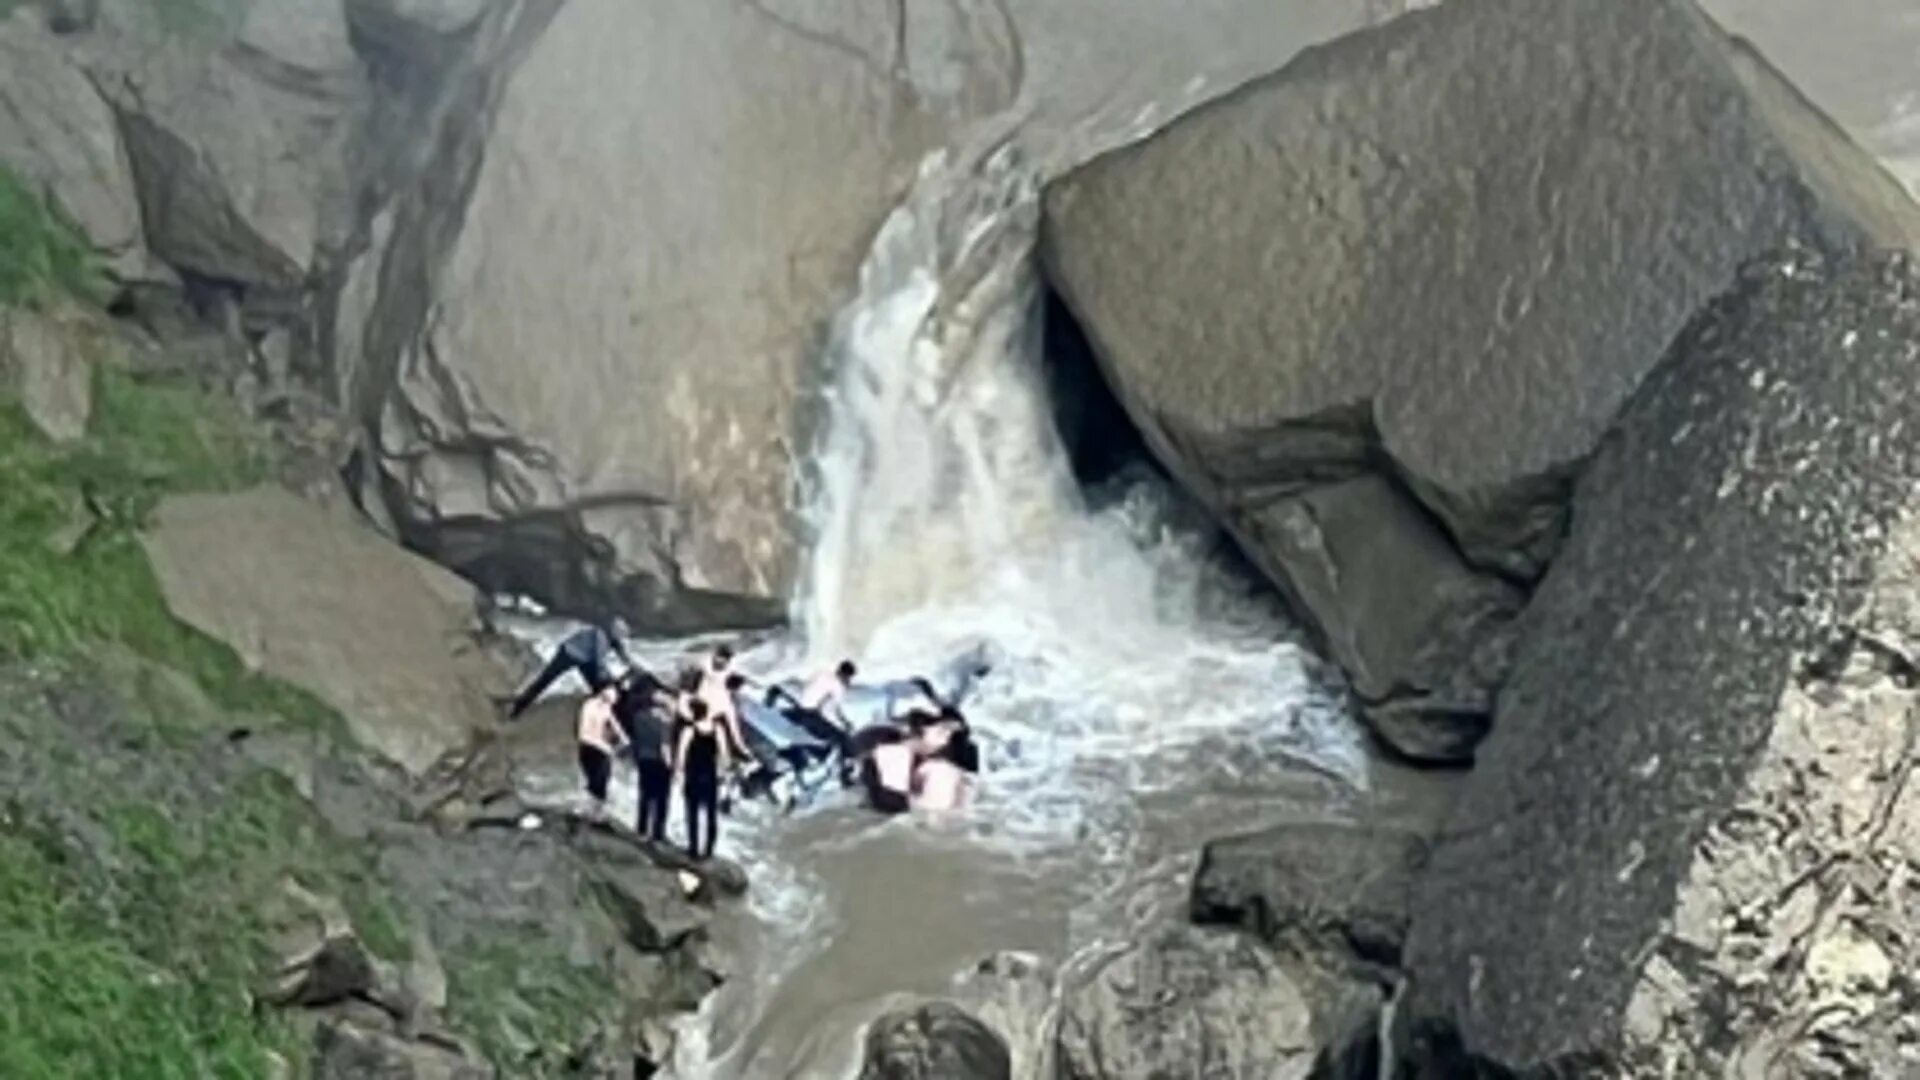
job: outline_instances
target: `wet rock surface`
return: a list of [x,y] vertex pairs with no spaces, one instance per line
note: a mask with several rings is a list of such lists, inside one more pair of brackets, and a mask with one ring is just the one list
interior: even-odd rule
[[1373,1021],[1382,997],[1376,988],[1298,960],[1286,959],[1246,934],[1172,926],[1109,957],[1090,971],[1084,983],[1065,990],[1056,1049],[1058,1076],[1065,1080],[1191,1077],[1282,1080],[1309,1077],[1343,1051]]
[[323,248],[339,243],[350,226],[352,179],[347,156],[367,90],[338,2],[309,4],[272,0],[257,4],[227,42],[143,41],[132,35],[100,34],[77,49],[117,114],[139,201],[147,245],[157,257],[178,270],[282,294],[296,293],[319,264]]
[[1436,1069],[1493,1066],[1526,1075],[1566,1069],[1653,1076],[1761,1069],[1761,1075],[1896,1075],[1913,1067],[1897,972],[1912,965],[1905,913],[1907,786],[1913,747],[1907,704],[1920,413],[1910,386],[1920,366],[1920,278],[1905,255],[1834,264],[1803,252],[1753,267],[1735,290],[1703,311],[1630,404],[1576,493],[1571,537],[1521,623],[1513,677],[1502,694],[1492,733],[1416,892],[1407,956],[1414,987],[1407,1008],[1421,1058]]
[[[1332,43],[1053,185],[1046,201],[1045,252],[1051,280],[1080,320],[1119,396],[1162,460],[1233,529],[1252,556],[1297,602],[1369,705],[1432,698],[1451,725],[1469,708],[1484,713],[1502,671],[1477,661],[1491,615],[1509,613],[1561,543],[1571,482],[1619,410],[1690,316],[1751,258],[1795,237],[1828,251],[1920,241],[1920,216],[1900,187],[1770,68],[1680,0],[1624,5],[1598,0],[1444,4]],[[1396,712],[1381,736],[1412,755],[1459,760],[1470,731],[1425,744],[1403,728],[1417,713]]]
[[1190,904],[1192,920],[1201,925],[1235,925],[1283,948],[1326,956],[1334,965],[1351,959],[1386,969],[1399,963],[1406,936],[1414,881],[1427,860],[1427,839],[1417,831],[1393,825],[1339,822],[1290,824],[1251,834],[1214,840],[1205,846],[1194,879]]
[[868,1031],[860,1080],[1009,1080],[1013,1073],[1008,1047],[998,1034],[972,1015],[948,1002],[931,1002],[914,1008],[890,1013],[876,1021]]

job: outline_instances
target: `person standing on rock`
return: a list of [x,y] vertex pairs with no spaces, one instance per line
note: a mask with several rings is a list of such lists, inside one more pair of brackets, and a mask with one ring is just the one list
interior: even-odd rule
[[595,820],[606,820],[606,799],[615,749],[621,743],[621,734],[615,713],[615,706],[618,696],[618,688],[610,683],[601,687],[580,706],[577,725],[578,760],[591,804],[589,814]]
[[638,793],[635,831],[640,837],[658,841],[665,841],[672,782],[670,731],[661,714],[674,708],[674,697],[648,673],[636,670],[623,679],[615,708],[616,717],[625,735],[637,771]]
[[709,712],[724,729],[729,740],[735,760],[747,761],[752,758],[742,730],[738,695],[746,689],[748,680],[745,675],[733,669],[734,653],[731,647],[723,645],[715,650],[701,676],[698,694],[706,702]]
[[[688,704],[689,723],[680,731],[674,754],[675,783],[683,793],[688,855],[697,860],[711,856],[717,841],[720,780],[730,761],[725,737],[703,700],[697,697]],[[704,844],[702,838],[702,818],[705,822]]]
[[508,719],[515,719],[527,710],[549,686],[569,672],[578,672],[586,682],[591,693],[597,693],[613,683],[608,661],[616,656],[626,668],[637,668],[625,651],[622,642],[629,632],[624,619],[615,618],[608,627],[592,624],[575,631],[562,641],[554,655],[537,676],[516,697],[508,710]]

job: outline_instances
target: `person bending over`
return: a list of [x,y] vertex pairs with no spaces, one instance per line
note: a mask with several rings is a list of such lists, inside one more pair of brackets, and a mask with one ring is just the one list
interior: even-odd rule
[[635,829],[638,836],[664,842],[668,820],[672,770],[669,761],[669,728],[661,717],[673,707],[673,697],[651,676],[643,672],[633,672],[622,682],[615,708],[616,717],[625,735],[636,767],[639,791]]
[[629,631],[623,619],[615,618],[607,628],[596,624],[583,627],[563,639],[552,658],[515,698],[508,711],[508,720],[517,718],[530,707],[550,685],[571,671],[578,671],[594,694],[613,682],[608,660],[616,656],[627,668],[637,667],[626,654],[622,641]]
[[914,782],[919,759],[930,752],[929,732],[936,719],[924,714],[912,714],[906,718],[907,734],[876,738],[867,754],[862,771],[870,808],[885,814],[903,813],[911,808]]
[[579,709],[577,727],[578,760],[591,803],[589,812],[594,821],[606,820],[606,799],[614,752],[621,738],[614,710],[618,689],[609,683],[585,700]]
[[851,757],[848,741],[852,731],[841,710],[841,703],[857,674],[857,668],[851,660],[842,660],[835,669],[821,674],[808,683],[797,697],[783,689],[775,688],[768,693],[768,704],[772,704],[775,697],[783,698],[789,703],[783,712],[787,719],[821,741],[835,746],[845,760]]
[[[703,700],[696,697],[688,705],[689,721],[679,734],[674,755],[675,778],[684,796],[688,855],[697,860],[710,857],[717,842],[720,779],[728,765],[726,740]],[[705,822],[703,843],[702,821],[703,817]]]
[[724,683],[724,709],[718,710],[736,758],[748,764],[758,764],[757,756],[752,754],[742,728],[740,697],[748,690],[748,681],[745,675],[736,672],[728,675]]

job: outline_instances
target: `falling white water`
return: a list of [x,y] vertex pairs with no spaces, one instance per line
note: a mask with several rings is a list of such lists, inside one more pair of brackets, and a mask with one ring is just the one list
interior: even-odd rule
[[[748,918],[716,927],[735,970],[699,1014],[680,1023],[672,1074],[683,1079],[840,1076],[857,1070],[861,1028],[886,1009],[918,996],[953,996],[993,1022],[1012,1043],[1019,1077],[1042,1076],[1055,986],[978,977],[981,959],[1010,949],[1033,953],[1047,970],[1073,972],[1152,922],[1179,917],[1200,841],[1297,817],[1367,785],[1363,742],[1269,597],[1221,561],[1218,535],[1180,494],[1147,469],[1082,492],[1054,423],[1042,353],[1041,289],[1034,261],[1037,183],[1015,150],[1003,145],[980,155],[931,158],[913,192],[879,231],[854,300],[835,322],[824,435],[805,481],[813,546],[792,614],[796,635],[745,653],[742,666],[764,675],[799,675],[845,655],[859,659],[865,682],[935,673],[963,654],[983,652],[994,666],[966,703],[987,758],[976,804],[958,820],[877,819],[842,798],[787,817],[749,803],[724,822],[719,852],[748,866]],[[571,800],[576,779],[562,768],[527,792],[541,802]],[[641,659],[670,670],[697,642],[667,642]],[[613,804],[631,806],[631,781],[618,776]]]
[[885,222],[862,272],[860,298],[838,319],[828,356],[834,372],[825,437],[808,478],[807,518],[815,539],[794,611],[815,660],[856,648],[885,620],[969,590],[1008,554],[1040,549],[1062,525],[1073,497],[1033,355],[1038,346],[1037,291],[1023,258],[1033,232],[1036,184],[1011,147],[1001,147],[964,185],[953,182],[944,154],[930,159],[912,196]]
[[[1206,520],[1150,471],[1083,493],[1056,428],[1041,352],[1041,289],[1034,263],[1037,182],[1016,151],[1005,144],[981,154],[930,159],[912,194],[883,226],[862,271],[860,293],[833,328],[826,430],[805,482],[813,544],[792,620],[802,639],[745,658],[765,669],[799,653],[811,667],[851,655],[874,681],[937,671],[959,655],[984,648],[995,666],[967,704],[987,751],[979,801],[961,821],[880,821],[850,808],[732,822],[721,848],[751,866],[757,917],[736,950],[745,965],[691,1027],[676,1066],[680,1075],[772,1077],[848,1074],[856,1065],[859,1028],[903,995],[952,993],[983,956],[1023,948],[1063,965],[1178,909],[1199,839],[1258,825],[1366,783],[1362,741],[1268,599],[1223,565]],[[1038,1070],[1046,1037],[1041,1027],[1014,1036],[1023,1076]],[[989,1014],[1018,1012],[978,988],[964,995]]]

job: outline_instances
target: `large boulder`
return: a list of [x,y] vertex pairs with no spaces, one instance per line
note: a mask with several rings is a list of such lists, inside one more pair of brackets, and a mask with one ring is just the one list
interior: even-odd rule
[[1345,957],[1390,966],[1399,963],[1408,927],[1413,884],[1427,857],[1427,842],[1419,832],[1391,825],[1337,821],[1292,823],[1253,833],[1211,841],[1205,846],[1191,889],[1191,914],[1195,923],[1234,925],[1297,951],[1322,953],[1336,962]]
[[472,617],[469,587],[443,570],[399,549],[349,517],[271,487],[235,494],[177,496],[163,501],[144,542],[169,607],[178,618],[232,647],[247,666],[304,687],[337,710],[360,741],[414,773],[422,772],[443,754],[462,745],[492,717],[486,689],[503,690],[498,673],[473,653],[468,633]]
[[1118,394],[1158,455],[1218,513],[1264,570],[1290,593],[1370,705],[1429,701],[1451,725],[1487,708],[1502,665],[1481,657],[1490,628],[1549,561],[1564,530],[1567,487],[1616,413],[1690,314],[1748,259],[1795,237],[1829,251],[1920,242],[1920,216],[1899,186],[1757,56],[1727,37],[1686,0],[1461,0],[1341,39],[1055,184],[1047,195],[1044,250],[1050,277],[1081,322]]
[[1917,964],[1912,885],[1920,857],[1920,805],[1909,779],[1916,758],[1915,645],[1920,639],[1920,395],[1920,272],[1904,254],[1834,268],[1805,253],[1758,266],[1686,331],[1628,407],[1576,492],[1571,536],[1521,622],[1514,670],[1475,770],[1417,888],[1407,956],[1414,991],[1404,1007],[1435,1076],[1486,1065],[1524,1075],[1910,1075],[1920,1063],[1900,975]]
[[867,1032],[860,1080],[1010,1080],[1012,1073],[1011,1058],[1006,1044],[991,1028],[955,1005],[938,1001],[887,1014],[874,1022]]
[[[552,16],[504,86],[463,220],[421,311],[395,296],[367,316],[376,345],[363,405],[372,437],[373,492],[403,538],[491,587],[525,590],[572,609],[620,606],[661,625],[770,622],[780,617],[796,569],[793,468],[802,443],[797,411],[828,319],[849,294],[871,235],[951,123],[1005,104],[1012,94],[1003,47],[974,18],[906,25],[907,7],[875,0],[840,4],[634,4],[619,0],[574,0]],[[395,243],[397,257],[416,257],[420,238]],[[923,40],[944,25],[958,41]]]
[[130,168],[113,112],[85,74],[31,10],[23,9],[0,23],[0,164],[52,198],[118,270],[130,271],[140,264],[141,220]]
[[1098,964],[1081,984],[1067,990],[1062,1003],[1055,1062],[1060,1080],[1162,1080],[1200,1076],[1222,1080],[1303,1080],[1335,1058],[1373,1020],[1382,998],[1374,988],[1286,960],[1248,935],[1175,926],[1126,947]]
[[0,387],[15,395],[30,419],[52,440],[63,442],[77,440],[86,433],[91,415],[95,356],[110,349],[108,333],[93,318],[76,309],[61,307],[46,312],[23,308],[0,308]]

